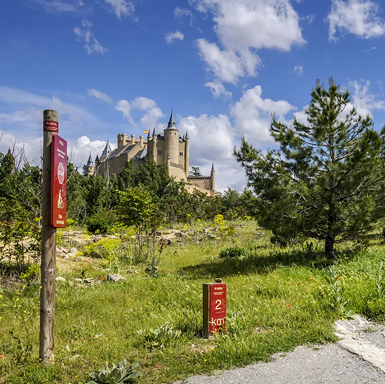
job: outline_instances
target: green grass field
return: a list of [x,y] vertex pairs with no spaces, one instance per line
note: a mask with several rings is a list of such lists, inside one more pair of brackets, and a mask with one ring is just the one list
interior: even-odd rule
[[[213,237],[202,237],[198,243],[193,235],[164,248],[156,277],[145,273],[145,265],[130,266],[127,257],[115,260],[114,269],[127,278],[126,282],[112,283],[105,280],[112,264],[96,258],[85,258],[81,261],[58,259],[58,272],[67,282],[57,282],[55,330],[55,362],[49,367],[38,362],[39,322],[39,282],[33,281],[7,283],[4,279],[0,291],[0,383],[83,383],[88,381],[88,373],[101,368],[107,361],[115,364],[124,359],[132,363],[138,362],[143,375],[137,383],[169,383],[196,373],[211,372],[268,359],[274,352],[291,350],[297,345],[335,342],[332,325],[336,319],[359,313],[381,322],[385,321],[385,280],[382,260],[385,248],[380,235],[368,235],[369,245],[365,250],[354,250],[354,244],[349,244],[339,251],[340,258],[330,266],[322,256],[322,248],[317,245],[309,245],[293,249],[280,249],[269,243],[269,236],[252,221],[241,222],[245,227],[236,229],[238,236],[221,236],[219,232]],[[202,283],[213,282],[216,277],[221,277],[227,285],[227,332],[208,340],[202,339]],[[249,254],[240,258],[223,259],[218,256],[221,250],[234,244],[245,248]],[[80,276],[95,278],[102,283],[90,286],[72,282]],[[125,251],[130,253],[134,247],[128,246]]]

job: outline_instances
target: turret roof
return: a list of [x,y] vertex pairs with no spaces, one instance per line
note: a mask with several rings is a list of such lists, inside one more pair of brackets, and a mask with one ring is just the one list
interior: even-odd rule
[[175,121],[174,122],[173,112],[171,112],[171,115],[169,120],[167,129],[173,129],[177,130],[177,127]]
[[91,166],[93,163],[92,158],[90,153],[87,163],[87,166]]
[[107,156],[111,151],[111,147],[109,143],[108,141],[105,147],[101,156],[102,157],[107,157]]

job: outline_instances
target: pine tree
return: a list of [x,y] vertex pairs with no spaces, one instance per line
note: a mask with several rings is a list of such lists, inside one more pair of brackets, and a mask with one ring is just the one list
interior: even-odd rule
[[311,100],[306,112],[308,124],[302,124],[295,119],[291,127],[276,120],[274,116],[271,126],[271,133],[280,148],[264,151],[255,149],[243,139],[241,148],[234,153],[238,161],[245,167],[249,182],[257,197],[257,214],[260,224],[273,231],[274,237],[284,243],[296,238],[314,238],[324,241],[325,254],[328,259],[335,258],[334,248],[336,243],[356,237],[372,229],[375,222],[379,217],[384,215],[384,210],[378,204],[378,196],[384,185],[385,172],[384,165],[385,127],[379,132],[375,131],[370,116],[363,117],[358,115],[350,102],[350,93],[346,90],[341,90],[330,78],[329,89],[317,83],[311,94]]

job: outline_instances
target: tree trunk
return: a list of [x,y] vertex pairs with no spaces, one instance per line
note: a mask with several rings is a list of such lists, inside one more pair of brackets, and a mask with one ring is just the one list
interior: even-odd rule
[[334,260],[335,258],[334,247],[335,241],[335,237],[329,234],[328,234],[325,239],[325,254],[326,258],[330,260]]

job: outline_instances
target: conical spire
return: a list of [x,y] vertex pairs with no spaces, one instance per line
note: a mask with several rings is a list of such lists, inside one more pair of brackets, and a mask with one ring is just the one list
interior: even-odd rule
[[154,125],[153,131],[153,135],[157,134],[156,133],[155,130],[155,126]]
[[107,157],[108,155],[111,151],[111,147],[108,141],[107,142],[107,143],[105,147],[101,156],[102,157]]
[[214,165],[214,163],[212,163],[212,167],[211,172],[215,172]]
[[171,115],[169,120],[167,129],[177,129],[175,121],[174,122],[173,112],[171,112]]
[[96,154],[95,163],[98,163],[99,161],[99,156],[97,155]]
[[187,132],[186,130],[185,139],[188,139],[189,138],[188,134],[188,130]]
[[90,153],[87,163],[87,166],[92,166],[93,163],[92,158]]

